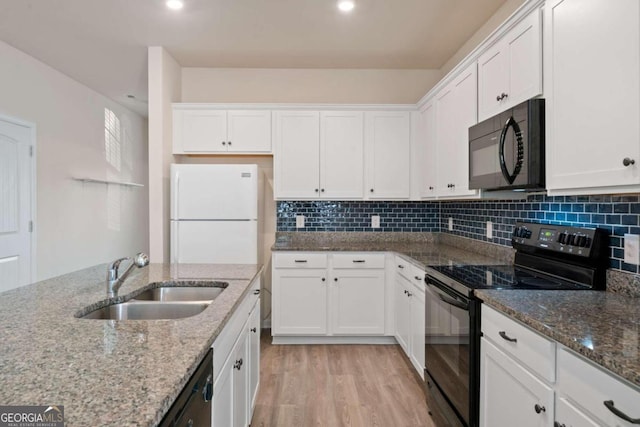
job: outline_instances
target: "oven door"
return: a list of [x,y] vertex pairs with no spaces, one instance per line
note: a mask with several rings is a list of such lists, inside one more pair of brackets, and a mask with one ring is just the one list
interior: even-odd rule
[[458,293],[432,277],[427,276],[425,334],[425,370],[428,375],[427,400],[430,410],[438,414],[434,417],[443,426],[472,426],[473,410],[470,404],[474,383],[472,378],[475,374],[475,365],[471,340],[472,335],[472,305],[473,301]]

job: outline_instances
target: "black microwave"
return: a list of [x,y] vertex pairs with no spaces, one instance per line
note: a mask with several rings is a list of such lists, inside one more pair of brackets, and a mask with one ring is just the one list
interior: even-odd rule
[[469,128],[469,188],[489,190],[518,190],[529,191],[544,190],[545,186],[545,108],[544,99],[531,99],[495,116]]

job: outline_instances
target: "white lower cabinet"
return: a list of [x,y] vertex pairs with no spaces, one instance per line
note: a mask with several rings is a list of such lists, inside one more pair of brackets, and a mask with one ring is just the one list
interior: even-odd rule
[[260,333],[260,303],[258,295],[259,281],[258,286],[252,288],[214,343],[214,382],[212,408],[213,427],[245,427],[249,425],[252,417],[257,393],[260,365],[259,361],[260,355],[259,349]]
[[424,271],[397,257],[397,264],[395,284],[395,323],[396,327],[395,334],[396,339],[420,376],[424,379],[425,351],[425,306]]
[[619,427],[637,425],[628,420],[639,419],[640,388],[628,384],[607,371],[561,345],[543,336],[524,325],[484,305],[482,310],[481,368],[480,395],[480,427],[538,426],[575,427],[606,426]]
[[336,253],[331,255],[314,253],[297,252],[293,253],[277,253],[273,255],[272,306],[273,336],[383,336],[385,331],[385,254],[375,253]]
[[480,426],[489,427],[513,426],[526,427],[540,427],[553,425],[554,398],[554,390],[513,359],[500,350],[489,340],[481,338],[481,359]]

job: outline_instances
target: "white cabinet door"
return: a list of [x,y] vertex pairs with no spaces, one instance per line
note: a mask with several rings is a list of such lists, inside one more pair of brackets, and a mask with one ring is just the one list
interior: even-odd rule
[[506,100],[508,100],[507,108],[525,101],[542,93],[542,39],[541,10],[536,9],[505,36],[505,48],[507,53],[509,76],[509,85]]
[[494,46],[478,58],[478,113],[480,122],[526,100],[542,93],[542,49],[541,26],[541,11],[536,9],[513,28]]
[[327,335],[327,279],[325,270],[299,269],[274,269],[273,291],[273,335]]
[[217,377],[215,382],[212,403],[212,427],[224,427],[233,426],[233,416],[234,412],[233,401],[233,369],[234,360],[230,356],[222,366],[220,373],[214,372],[214,375]]
[[410,197],[410,183],[411,175],[410,171],[411,155],[411,112],[366,112],[365,117],[365,146],[367,160],[366,164],[367,183],[365,190],[367,197],[371,199],[405,199]]
[[311,199],[318,198],[320,188],[319,184],[320,120],[318,112],[296,111],[276,112],[275,129],[274,177],[275,193],[275,199]]
[[499,42],[478,58],[478,89],[479,119],[483,120],[495,115],[504,109],[504,101],[503,94],[506,95],[509,90],[509,77],[507,53],[503,43]]
[[232,110],[227,112],[227,150],[230,152],[236,152],[267,153],[271,152],[271,111],[259,110]]
[[248,346],[249,344],[248,355],[249,360],[248,367],[249,370],[248,399],[249,406],[248,419],[251,420],[254,412],[259,385],[260,369],[260,338],[261,334],[260,315],[260,300],[258,299],[249,317],[248,324],[249,333]]
[[425,359],[425,295],[423,291],[417,290],[414,286],[410,293],[410,315],[411,319],[410,324],[411,335],[410,344],[410,359],[420,376],[424,377]]
[[438,146],[439,194],[444,197],[468,197],[478,195],[477,190],[468,190],[469,172],[469,166],[468,131],[469,127],[477,123],[477,81],[476,64],[474,63],[465,70],[436,96],[436,113],[437,121],[436,138]]
[[362,112],[337,112],[320,112],[320,196],[329,199],[362,198],[363,194],[364,162],[364,128]]
[[197,110],[177,110],[174,112],[181,123],[175,123],[174,138],[179,138],[184,152],[227,152],[227,115],[226,111],[220,110]]
[[248,424],[248,374],[249,370],[248,361],[248,335],[246,329],[240,336],[235,350],[231,355],[233,375],[233,421],[232,425],[235,427],[246,427]]
[[[553,0],[545,4],[545,73],[547,174],[546,183],[549,190],[596,188],[611,192],[614,186],[637,186],[640,182],[640,90],[640,3],[636,0],[617,0],[614,5],[609,0]],[[638,187],[623,189],[629,191]]]
[[407,281],[403,277],[396,273],[395,293],[395,324],[396,330],[395,337],[398,342],[406,354],[410,355],[409,341],[410,343],[410,324],[411,320],[410,311],[410,301],[408,296]]
[[552,426],[554,419],[554,391],[521,366],[486,339],[481,338],[481,374],[480,397],[480,427],[535,427]]
[[555,419],[558,423],[553,425],[559,427],[597,427],[601,425],[590,417],[574,406],[565,398],[556,398],[556,414]]
[[419,193],[421,198],[426,199],[437,197],[438,185],[438,171],[436,129],[437,126],[435,100],[425,105],[419,114],[419,123],[418,150],[418,158],[415,164],[419,172]]
[[384,270],[378,269],[356,269],[354,270],[334,272],[335,276],[331,278],[332,333],[336,335],[383,335],[385,328],[385,277]]

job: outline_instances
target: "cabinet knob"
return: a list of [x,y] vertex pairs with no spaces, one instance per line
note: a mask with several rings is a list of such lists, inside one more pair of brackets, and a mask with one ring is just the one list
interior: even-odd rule
[[538,405],[540,404],[535,404],[534,409],[537,414],[539,414],[543,412],[546,412],[546,408],[543,406]]
[[225,146],[226,144],[226,142],[224,141],[222,141],[222,145]]
[[325,282],[326,280],[327,279],[323,277],[322,279],[321,277],[322,282]]
[[628,157],[627,157],[623,159],[623,165],[626,167],[630,166],[635,164],[635,160]]
[[325,189],[323,188],[319,191],[324,192],[325,192]]
[[403,269],[405,268],[404,265],[398,265],[398,268]]
[[233,144],[231,143],[233,142],[229,141],[227,143],[229,146]]
[[236,360],[236,361],[233,367],[234,367],[234,369],[240,370],[243,363],[243,359],[242,358],[238,360]]
[[495,100],[500,101],[508,97],[508,94],[506,93],[502,93],[495,98],[497,99]]
[[422,281],[422,277],[418,276],[414,276],[415,279],[420,281],[421,279]]
[[334,277],[334,281],[337,282],[338,280],[337,276],[335,279]]
[[407,290],[403,290],[403,291],[405,295],[409,292]]
[[260,290],[258,289],[256,291],[255,289],[253,293],[254,295],[258,295],[260,294]]
[[411,292],[407,292],[407,296],[410,297],[413,295]]
[[433,186],[429,186],[429,190],[433,190],[435,188]]
[[566,425],[564,424],[558,423],[560,422],[555,421],[554,423],[554,427],[566,427]]
[[319,192],[319,189],[318,190],[317,188],[313,190],[317,193]]
[[373,193],[374,191],[373,187],[372,189],[371,187],[370,192]]
[[258,332],[257,331],[257,328],[255,327],[254,327],[249,330],[254,333]]

